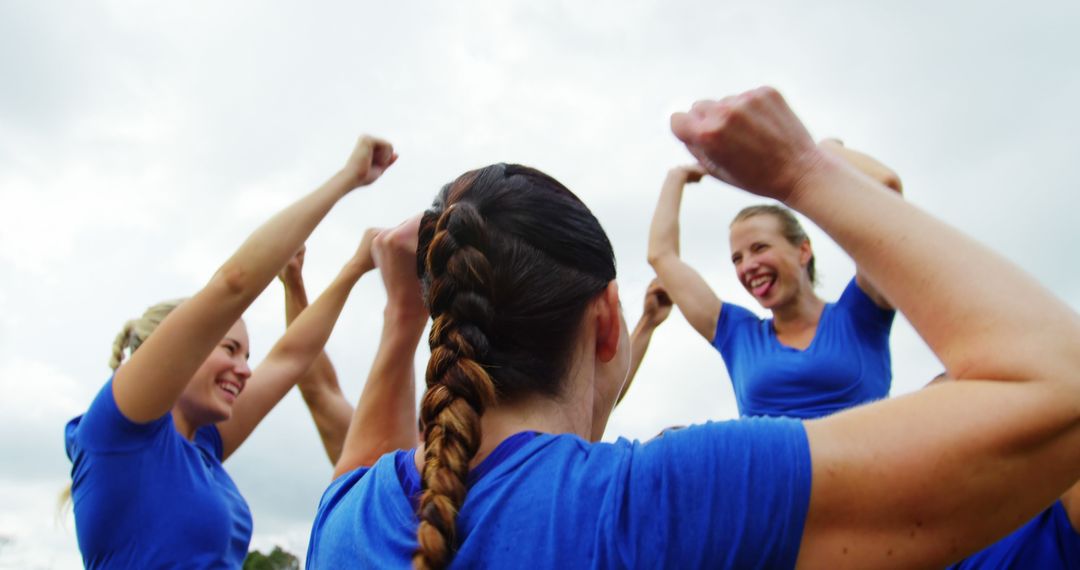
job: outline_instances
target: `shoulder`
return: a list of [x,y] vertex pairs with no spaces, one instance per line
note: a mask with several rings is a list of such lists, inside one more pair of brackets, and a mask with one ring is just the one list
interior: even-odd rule
[[878,306],[857,283],[857,279],[853,277],[848,284],[834,306],[839,310],[850,315],[860,322],[867,323],[886,328],[890,327],[897,311],[890,309],[884,309]]
[[741,331],[745,331],[747,326],[759,323],[763,320],[749,310],[739,305],[723,301],[717,320],[716,328],[712,343],[715,347],[719,347],[726,343],[733,335]]
[[148,445],[156,438],[166,433],[171,425],[171,417],[167,415],[151,422],[141,424],[130,420],[121,413],[113,395],[111,379],[105,383],[92,402],[86,413],[69,421],[65,428],[65,439],[69,457],[79,449],[97,452],[122,452],[138,450]]

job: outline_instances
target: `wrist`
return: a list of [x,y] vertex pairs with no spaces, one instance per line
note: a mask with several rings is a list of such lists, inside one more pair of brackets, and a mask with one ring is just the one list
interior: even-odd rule
[[820,189],[830,186],[848,169],[846,163],[827,152],[815,147],[814,151],[808,153],[803,159],[805,166],[802,173],[792,183],[789,192],[779,200],[794,210],[802,212],[808,199],[812,201],[814,195],[819,193]]
[[654,322],[644,315],[638,322],[633,332],[634,336],[645,335],[651,335],[659,323]]
[[686,171],[680,168],[676,168],[668,171],[666,178],[667,181],[675,183],[684,184],[688,181],[688,175]]
[[429,317],[427,309],[421,304],[417,306],[413,303],[403,303],[389,300],[384,310],[384,322],[401,326],[418,325],[422,329]]
[[346,168],[342,168],[331,177],[327,185],[333,192],[338,199],[344,196],[353,190],[361,186],[361,179],[351,172]]

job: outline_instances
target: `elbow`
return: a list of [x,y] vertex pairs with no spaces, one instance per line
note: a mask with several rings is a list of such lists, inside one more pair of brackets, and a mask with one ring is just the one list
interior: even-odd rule
[[900,177],[894,172],[890,170],[885,172],[880,180],[881,183],[890,189],[901,194],[903,193],[903,186]]
[[654,271],[660,271],[661,266],[668,260],[677,256],[670,250],[650,247],[647,253],[647,261]]
[[257,296],[258,292],[251,282],[250,276],[250,272],[239,264],[230,260],[221,267],[214,276],[211,281],[211,285],[215,285],[229,296],[234,297],[249,297],[253,298]]

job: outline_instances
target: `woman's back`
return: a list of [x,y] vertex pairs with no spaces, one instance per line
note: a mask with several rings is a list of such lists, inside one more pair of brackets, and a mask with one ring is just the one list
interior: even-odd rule
[[[456,523],[460,545],[452,562],[457,567],[740,567],[793,567],[808,506],[810,487],[810,457],[802,424],[792,420],[756,419],[743,422],[712,423],[672,432],[648,442],[589,443],[575,436],[522,433],[507,439],[470,474],[470,488]],[[419,480],[410,452],[385,455],[373,468],[356,470],[338,479],[326,492],[319,509],[308,554],[308,568],[409,567],[416,547],[416,506],[405,493]]]

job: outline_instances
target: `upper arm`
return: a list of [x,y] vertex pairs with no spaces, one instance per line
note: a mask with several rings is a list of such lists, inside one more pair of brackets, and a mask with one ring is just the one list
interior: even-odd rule
[[[1025,522],[1053,501],[1065,486],[1073,482],[1080,460],[1075,450],[1080,443],[1080,430],[1060,388],[1049,383],[1020,383],[965,380],[932,386],[913,394],[850,410],[806,423],[813,465],[811,500],[799,560],[802,567],[940,567],[985,546]],[[1014,492],[1020,485],[1027,489],[1023,495]],[[1032,418],[1031,409],[1042,411]]]
[[885,297],[871,282],[871,281],[856,268],[856,283],[863,293],[872,300],[877,307],[886,310],[893,310],[894,308],[890,302]]
[[134,422],[145,423],[162,417],[169,412],[195,373],[232,325],[240,318],[246,302],[233,293],[225,277],[219,273],[205,288],[173,310],[130,358],[116,371],[113,382],[113,390],[117,406],[123,415]]
[[718,318],[722,307],[722,301],[699,273],[677,256],[672,255],[656,260],[653,266],[672,300],[693,328],[709,342],[713,341]]
[[669,432],[637,448],[627,474],[629,511],[625,513],[628,534],[649,558],[635,560],[633,566],[718,567],[790,567],[795,563],[807,507],[811,475],[805,432],[798,421],[788,419],[758,418],[746,420],[712,423]]

